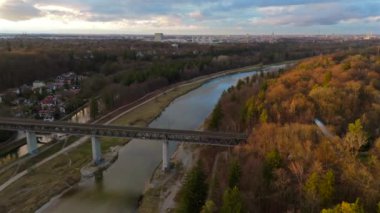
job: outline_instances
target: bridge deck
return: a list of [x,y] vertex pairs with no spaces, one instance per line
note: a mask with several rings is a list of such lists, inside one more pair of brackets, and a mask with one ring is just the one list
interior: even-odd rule
[[53,122],[47,122],[38,120],[7,118],[0,118],[0,129],[7,130],[20,130],[44,133],[59,133],[75,135],[90,135],[112,137],[135,138],[139,139],[160,140],[166,140],[183,142],[215,145],[230,146],[236,145],[243,141],[248,137],[244,134],[232,133],[208,132],[184,130],[164,129],[140,127],[121,126],[90,124],[81,124],[57,121]]

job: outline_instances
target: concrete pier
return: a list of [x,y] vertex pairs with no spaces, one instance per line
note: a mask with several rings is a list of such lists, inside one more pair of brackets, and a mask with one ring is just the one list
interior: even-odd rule
[[167,171],[169,168],[169,158],[168,147],[169,143],[166,139],[166,141],[163,141],[162,148],[162,169],[163,171]]
[[30,131],[26,131],[27,147],[29,155],[30,154],[35,154],[37,152],[37,148],[38,148],[36,135],[35,133]]
[[93,163],[96,164],[96,165],[100,163],[102,159],[101,146],[99,139],[95,136],[93,135],[92,137],[91,135],[92,149]]

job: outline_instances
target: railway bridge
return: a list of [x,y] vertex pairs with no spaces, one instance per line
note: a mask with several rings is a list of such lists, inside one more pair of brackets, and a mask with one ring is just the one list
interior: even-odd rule
[[83,124],[64,122],[59,121],[49,122],[37,120],[9,118],[0,118],[0,129],[5,130],[22,131],[26,131],[27,146],[29,154],[33,154],[37,152],[37,142],[36,133],[59,133],[69,135],[74,135],[91,136],[92,150],[92,159],[95,164],[99,164],[102,160],[102,155],[99,137],[114,137],[136,139],[141,139],[157,141],[163,141],[162,158],[163,158],[162,169],[165,170],[169,167],[169,158],[168,147],[169,141],[178,141],[186,143],[190,143],[221,146],[234,146],[246,140],[247,136],[245,134],[233,133],[228,133],[201,131],[180,130],[168,129],[163,129],[143,127],[119,126],[111,125],[89,124]]

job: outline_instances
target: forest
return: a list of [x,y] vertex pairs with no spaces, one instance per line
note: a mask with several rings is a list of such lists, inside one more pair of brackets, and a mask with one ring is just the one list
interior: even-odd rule
[[[231,149],[202,148],[202,168],[195,168],[187,175],[191,178],[195,170],[204,175],[201,180],[210,187],[211,194],[203,196],[202,204],[197,210],[202,212],[380,212],[380,114],[380,56],[376,47],[352,51],[342,51],[332,54],[323,55],[304,60],[292,68],[274,73],[264,73],[242,80],[235,86],[225,91],[206,124],[210,130],[244,132],[250,135],[247,142]],[[211,174],[213,162],[218,155],[225,156],[219,158],[219,165],[216,174]],[[184,204],[191,202],[183,195],[178,212],[191,212],[183,209]],[[184,187],[181,193],[188,194],[189,189]],[[192,193],[203,193],[195,189]],[[192,181],[188,178],[186,184]]]
[[258,64],[266,64],[309,57],[321,54],[334,52],[339,49],[357,49],[372,46],[374,41],[319,41],[284,39],[276,43],[225,43],[212,45],[204,44],[186,43],[175,45],[168,43],[147,42],[134,40],[111,39],[101,40],[83,40],[79,39],[55,40],[19,37],[14,39],[6,39],[0,40],[0,90],[4,90],[12,87],[19,87],[23,84],[32,82],[36,80],[47,80],[63,73],[72,71],[78,74],[84,74],[91,77],[81,84],[82,91],[79,96],[75,96],[67,102],[66,110],[71,111],[82,105],[84,100],[94,97],[100,97],[108,110],[141,97],[147,93],[170,84],[207,74],[223,70]]

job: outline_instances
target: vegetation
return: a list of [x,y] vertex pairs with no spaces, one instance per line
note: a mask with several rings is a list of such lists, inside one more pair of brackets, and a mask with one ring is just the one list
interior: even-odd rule
[[[192,212],[200,212],[205,202],[207,194],[207,184],[205,183],[206,177],[202,170],[201,166],[199,164],[193,168],[187,175],[185,179],[185,183],[184,183],[180,193],[181,198],[179,204],[179,208],[178,206],[177,212],[183,213]],[[205,208],[211,208],[210,206]]]
[[228,180],[230,189],[238,186],[239,184],[241,174],[241,170],[240,165],[238,161],[233,161],[230,166]]
[[221,213],[240,213],[244,212],[243,209],[243,202],[238,188],[236,186],[231,189],[227,189],[224,194],[223,199],[223,204],[221,208]]
[[362,206],[359,201],[359,199],[358,199],[353,203],[348,203],[343,201],[341,204],[339,204],[335,207],[331,209],[324,209],[320,212],[323,213],[363,213],[365,212]]
[[[0,83],[0,91],[13,87],[19,87],[23,84],[30,83],[35,80],[47,80],[65,72],[73,71],[79,74],[84,74],[91,77],[81,82],[77,82],[81,88],[80,94],[65,101],[66,105],[66,112],[71,112],[82,105],[92,97],[100,95],[100,100],[108,110],[132,101],[150,92],[173,83],[224,70],[257,64],[267,64],[289,60],[298,59],[335,51],[336,49],[359,48],[373,45],[373,41],[330,42],[284,39],[277,43],[220,44],[216,45],[184,44],[173,46],[169,43],[160,43],[124,40],[46,40],[23,37],[12,39],[5,39],[0,42]],[[262,119],[265,123],[266,115],[263,111]]]
[[214,202],[210,200],[207,200],[205,204],[202,208],[201,213],[212,213],[216,211],[216,207]]
[[94,98],[93,97],[90,101],[90,116],[92,120],[96,120],[95,119],[98,115],[99,114],[98,103],[96,99]]
[[[71,151],[66,155],[61,155],[56,158],[33,170],[0,193],[0,212],[6,211],[17,212],[34,212],[47,202],[50,198],[59,194],[66,189],[80,180],[80,169],[91,161],[91,147],[90,143],[86,143]],[[137,108],[127,113],[112,123],[120,125],[147,126],[153,120],[176,98],[201,85],[202,81],[179,87],[153,100],[148,102]],[[40,161],[50,154],[60,150],[63,147],[58,143],[51,151],[38,155],[36,160],[30,160],[20,168],[18,166],[0,175],[0,182],[5,182],[10,177],[15,174],[15,170],[19,170],[26,169]],[[127,140],[118,139],[102,138],[102,152],[106,151],[112,146],[125,144]],[[74,164],[69,164],[71,160]],[[20,193],[25,191],[29,193]]]
[[211,115],[210,123],[209,124],[209,128],[212,129],[218,129],[219,124],[222,118],[223,118],[223,114],[220,104],[217,104],[214,109]]
[[[320,56],[305,60],[293,68],[284,72],[266,74],[245,79],[224,93],[218,104],[218,109],[224,113],[217,123],[213,123],[213,114],[208,121],[209,127],[221,131],[237,131],[249,133],[248,143],[234,149],[231,157],[238,160],[241,170],[239,185],[240,198],[248,212],[283,212],[290,211],[313,212],[343,212],[376,212],[380,199],[380,161],[380,58],[374,47],[357,51],[342,52]],[[211,196],[216,204],[224,204],[227,194],[232,195],[228,176],[229,168],[221,165],[216,174],[217,188]],[[313,123],[315,119],[323,121],[327,126],[323,131]]]

